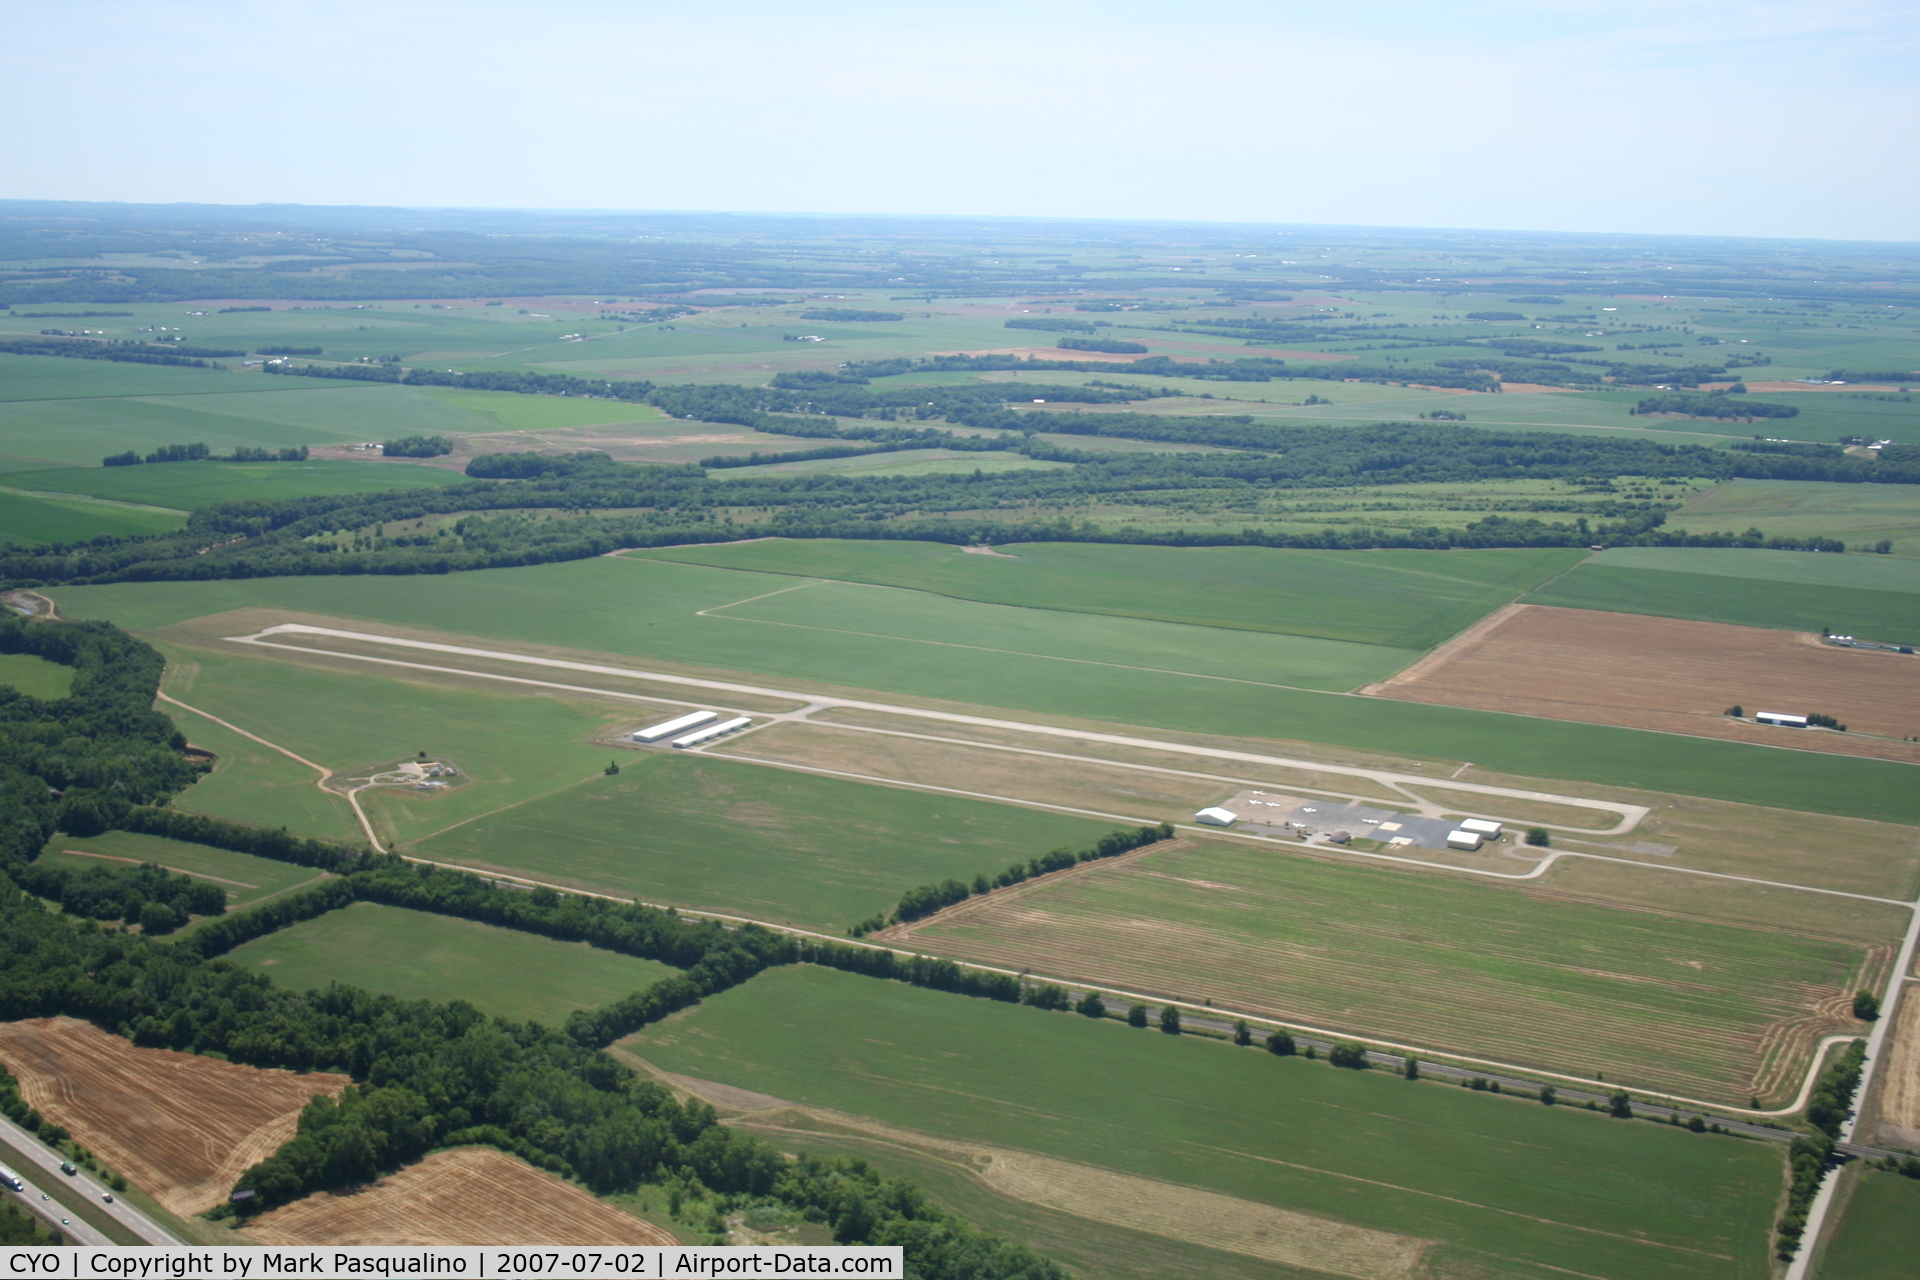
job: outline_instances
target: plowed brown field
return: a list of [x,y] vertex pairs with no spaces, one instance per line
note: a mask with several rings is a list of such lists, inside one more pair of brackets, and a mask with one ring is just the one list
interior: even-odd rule
[[1879,1139],[1883,1142],[1910,1149],[1920,1149],[1920,985],[1908,984],[1895,1015],[1898,1020],[1887,1038],[1882,1068],[1883,1080],[1879,1101]]
[[[1392,679],[1361,691],[1378,696],[1920,763],[1920,743],[1899,740],[1920,730],[1920,664],[1912,657],[1833,648],[1804,633],[1551,606],[1512,605]],[[1723,714],[1735,704],[1746,709],[1832,714],[1853,731],[1848,733],[1758,726]]]
[[343,1194],[320,1193],[267,1213],[247,1227],[247,1234],[264,1244],[288,1246],[365,1245],[671,1245],[678,1242],[665,1230],[620,1211],[574,1185],[490,1147],[441,1151],[366,1188]]
[[18,1078],[25,1101],[62,1126],[172,1212],[186,1217],[223,1202],[237,1176],[291,1138],[300,1109],[316,1094],[338,1094],[350,1081],[343,1075],[260,1069],[173,1051],[137,1047],[86,1022],[61,1017],[0,1024],[0,1061]]

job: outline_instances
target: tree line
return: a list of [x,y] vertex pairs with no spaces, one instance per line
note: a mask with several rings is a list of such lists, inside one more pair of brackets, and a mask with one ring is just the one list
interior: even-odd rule
[[1090,847],[1074,850],[1061,847],[1023,863],[1014,863],[992,879],[981,873],[971,883],[953,879],[908,889],[890,915],[877,915],[849,930],[856,937],[893,924],[914,921],[965,899],[1083,863],[1111,857],[1174,837],[1170,822],[1131,830],[1110,832]]
[[108,467],[201,461],[264,462],[294,462],[307,460],[309,455],[307,445],[272,450],[258,447],[237,446],[230,455],[215,455],[205,443],[163,445],[143,456],[132,450],[102,458],[102,465]]

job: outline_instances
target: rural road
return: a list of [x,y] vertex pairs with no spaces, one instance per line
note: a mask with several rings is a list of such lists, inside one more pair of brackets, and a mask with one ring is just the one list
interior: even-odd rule
[[[25,1129],[0,1116],[0,1139],[21,1156],[29,1168],[14,1168],[31,1189],[26,1195],[15,1195],[16,1200],[42,1214],[45,1207],[58,1202],[40,1200],[54,1186],[65,1184],[76,1189],[101,1213],[107,1215],[140,1240],[153,1245],[181,1245],[187,1243],[118,1197],[110,1204],[101,1199],[110,1190],[84,1169],[70,1177],[59,1171],[63,1157]],[[116,1243],[68,1212],[54,1215],[73,1218],[71,1224],[60,1228],[84,1244],[112,1245]]]

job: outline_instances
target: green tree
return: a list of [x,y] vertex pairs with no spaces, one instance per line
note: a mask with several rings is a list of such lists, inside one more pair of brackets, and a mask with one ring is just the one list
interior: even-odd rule
[[1181,1020],[1178,1008],[1171,1004],[1163,1007],[1159,1016],[1159,1028],[1164,1034],[1175,1035],[1181,1034]]
[[1135,1003],[1129,1010],[1127,1020],[1129,1027],[1143,1028],[1148,1025],[1148,1010],[1146,1005]]
[[1543,1105],[1551,1106],[1555,1104],[1558,1094],[1552,1085],[1542,1086],[1539,1092],[1539,1099]]
[[1693,1115],[1687,1123],[1686,1127],[1693,1133],[1703,1133],[1707,1131],[1707,1127],[1706,1123],[1702,1117],[1698,1115]]
[[1292,1056],[1296,1051],[1295,1041],[1291,1035],[1281,1030],[1276,1030],[1269,1033],[1265,1040],[1265,1047],[1268,1052],[1277,1056]]
[[1332,1066],[1350,1069],[1363,1070],[1368,1068],[1365,1048],[1358,1043],[1346,1042],[1334,1045],[1327,1058]]
[[1551,835],[1546,828],[1534,827],[1527,831],[1525,841],[1529,846],[1540,847],[1550,847]]
[[1233,1041],[1236,1046],[1247,1046],[1251,1044],[1253,1039],[1251,1028],[1244,1019],[1236,1020],[1234,1027]]
[[1880,1015],[1880,1000],[1872,991],[1860,990],[1853,996],[1852,1011],[1854,1018],[1864,1021],[1875,1021]]
[[1634,1116],[1630,1096],[1624,1089],[1611,1094],[1609,1098],[1609,1114],[1615,1118],[1630,1119]]
[[1420,1076],[1418,1059],[1409,1053],[1404,1059],[1402,1073],[1404,1078],[1408,1080],[1418,1080]]
[[1096,992],[1088,990],[1075,1007],[1076,1012],[1091,1018],[1104,1018],[1106,1011],[1105,1003]]

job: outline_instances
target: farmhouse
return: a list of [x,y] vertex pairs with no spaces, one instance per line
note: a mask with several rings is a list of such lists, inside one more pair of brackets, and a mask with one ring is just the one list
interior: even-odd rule
[[1808,726],[1808,718],[1804,715],[1763,711],[1757,711],[1754,718],[1759,723],[1787,727],[1804,728]]

